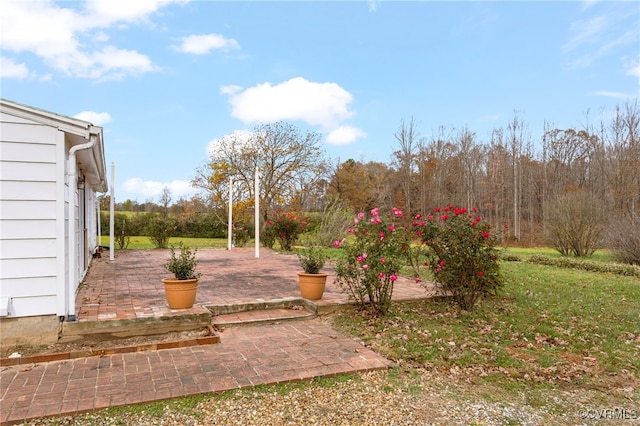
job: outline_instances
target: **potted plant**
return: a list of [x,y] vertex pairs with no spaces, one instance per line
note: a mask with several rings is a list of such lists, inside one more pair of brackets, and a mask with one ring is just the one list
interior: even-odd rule
[[197,289],[198,281],[201,274],[194,272],[197,264],[196,255],[197,249],[192,250],[190,247],[179,243],[180,253],[178,256],[174,247],[170,247],[170,258],[164,266],[168,271],[173,273],[174,278],[167,278],[162,280],[164,285],[165,293],[169,307],[173,309],[184,309],[192,307],[195,301]]
[[312,247],[301,252],[297,252],[297,256],[304,272],[298,272],[300,292],[303,298],[311,300],[317,300],[321,299],[324,291],[328,274],[320,272],[326,261],[327,257],[321,249]]

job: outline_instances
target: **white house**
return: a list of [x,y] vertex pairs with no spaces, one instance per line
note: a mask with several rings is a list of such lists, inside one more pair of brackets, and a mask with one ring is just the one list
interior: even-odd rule
[[98,204],[97,192],[106,192],[107,186],[103,139],[103,129],[88,122],[6,100],[0,98],[0,337],[2,344],[54,341],[58,336],[61,321],[74,321],[76,291],[86,272],[97,248]]

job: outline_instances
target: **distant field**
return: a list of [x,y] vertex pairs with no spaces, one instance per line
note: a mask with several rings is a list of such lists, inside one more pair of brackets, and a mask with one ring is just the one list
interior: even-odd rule
[[[521,248],[513,247],[506,248],[506,254],[520,256],[524,261],[534,255],[543,255],[553,257],[561,257],[560,253],[554,249],[545,247]],[[609,250],[597,250],[591,257],[585,258],[593,261],[614,262],[614,258],[613,253]]]

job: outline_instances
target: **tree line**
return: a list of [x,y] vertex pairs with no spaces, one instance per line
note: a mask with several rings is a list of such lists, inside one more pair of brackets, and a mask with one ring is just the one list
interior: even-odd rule
[[[617,107],[611,117],[592,123],[588,121],[578,128],[559,129],[546,122],[540,139],[533,138],[527,124],[516,114],[503,128],[495,128],[487,140],[482,140],[469,128],[438,128],[429,136],[423,136],[416,119],[402,120],[391,142],[394,150],[389,163],[351,159],[330,161],[322,151],[320,135],[312,132],[302,132],[291,124],[280,122],[257,126],[249,136],[236,134],[221,139],[206,164],[197,169],[191,184],[203,190],[200,195],[170,205],[164,193],[159,205],[144,207],[179,214],[211,214],[222,224],[226,223],[229,184],[233,193],[235,222],[251,225],[253,220],[254,174],[256,167],[260,172],[260,214],[263,223],[276,211],[320,212],[337,202],[352,214],[374,208],[389,209],[396,207],[412,215],[446,205],[475,207],[493,227],[503,229],[505,238],[520,244],[542,244],[552,240],[558,220],[585,221],[585,227],[608,221],[610,226],[638,214],[640,206],[640,109],[636,99]],[[128,200],[118,206],[125,210],[135,205]],[[583,206],[568,213],[567,207]]]

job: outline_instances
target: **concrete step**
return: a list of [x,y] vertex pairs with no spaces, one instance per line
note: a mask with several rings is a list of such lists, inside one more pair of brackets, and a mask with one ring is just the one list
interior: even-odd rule
[[245,325],[261,323],[272,323],[276,322],[308,319],[316,317],[318,313],[318,308],[316,304],[308,300],[300,298],[282,298],[284,299],[262,300],[246,303],[240,303],[225,305],[206,305],[213,315],[212,322],[214,326],[221,327]]

